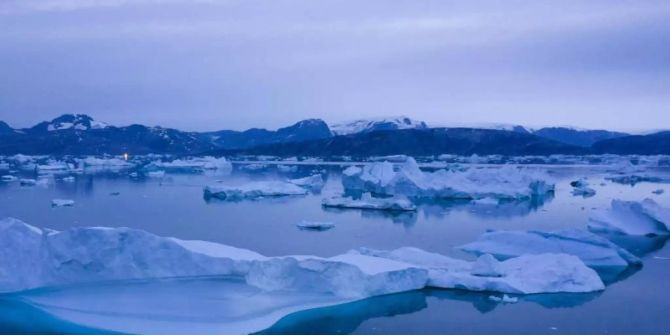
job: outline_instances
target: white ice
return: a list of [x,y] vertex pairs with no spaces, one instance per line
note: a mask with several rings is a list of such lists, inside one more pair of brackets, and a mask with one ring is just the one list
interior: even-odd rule
[[311,189],[319,189],[324,188],[325,182],[321,174],[315,174],[315,175],[294,179],[289,180],[290,183],[303,187]]
[[661,206],[651,199],[644,199],[642,202],[615,200],[611,201],[611,208],[595,212],[589,219],[589,229],[595,232],[602,232],[629,235],[665,235],[670,234],[670,209]]
[[471,168],[464,171],[460,170],[456,171],[440,170],[433,172],[423,172],[414,159],[410,157],[406,162],[396,167],[390,162],[375,163],[361,167],[354,166],[343,171],[342,182],[345,189],[389,195],[402,195],[411,197],[432,198],[467,199],[479,199],[488,197],[499,199],[525,199],[544,195],[554,191],[554,185],[547,176],[537,171],[510,166],[505,166],[497,168]]
[[51,203],[52,207],[70,207],[74,206],[75,202],[74,200],[68,199],[53,199]]
[[308,193],[305,189],[289,182],[277,181],[256,181],[245,184],[236,186],[230,185],[214,185],[206,186],[204,190],[205,196],[229,200],[252,199],[267,197],[292,196],[299,195],[304,195]]
[[490,254],[499,259],[504,260],[530,254],[561,253],[572,255],[580,258],[587,266],[598,269],[624,269],[629,266],[641,264],[641,260],[624,249],[604,238],[588,232],[574,229],[551,232],[529,231],[491,231],[483,234],[475,241],[459,247],[459,249],[477,255]]
[[410,202],[407,198],[400,196],[396,196],[388,198],[373,198],[370,193],[364,193],[359,200],[351,197],[346,197],[336,196],[322,199],[322,204],[324,207],[339,208],[366,209],[375,210],[402,211],[416,211],[417,207]]

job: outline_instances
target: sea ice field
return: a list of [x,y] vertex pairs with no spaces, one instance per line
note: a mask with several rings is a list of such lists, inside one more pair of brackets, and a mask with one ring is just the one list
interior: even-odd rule
[[23,334],[442,334],[578,334],[654,334],[670,312],[670,296],[665,286],[670,274],[670,249],[667,245],[670,220],[670,170],[667,157],[562,157],[554,158],[448,157],[412,159],[404,157],[334,160],[299,158],[284,160],[269,157],[197,158],[133,157],[128,161],[113,157],[64,158],[15,156],[0,158],[0,252],[0,333]]

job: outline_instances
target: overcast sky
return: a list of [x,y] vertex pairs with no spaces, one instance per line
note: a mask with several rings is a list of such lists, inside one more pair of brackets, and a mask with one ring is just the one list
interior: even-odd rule
[[534,0],[520,1],[318,0],[0,0],[0,119],[20,128],[65,113],[86,113],[97,119],[119,125],[139,123],[193,130],[238,129],[253,127],[275,128],[306,118],[322,118],[329,122],[371,117],[405,115],[437,125],[490,122],[531,125],[572,125],[590,128],[631,129],[670,128],[670,0]]

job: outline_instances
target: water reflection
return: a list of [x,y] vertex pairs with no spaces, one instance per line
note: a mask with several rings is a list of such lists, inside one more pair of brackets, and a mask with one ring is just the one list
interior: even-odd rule
[[[283,318],[270,328],[255,334],[260,335],[295,334],[350,334],[357,330],[365,321],[377,318],[390,317],[415,313],[427,308],[432,304],[438,301],[454,301],[470,303],[475,310],[482,314],[495,312],[496,308],[503,303],[492,300],[491,296],[499,296],[500,294],[488,292],[471,292],[458,290],[426,289],[417,291],[374,297],[351,303],[299,312],[290,315]],[[572,294],[543,294],[524,296],[519,297],[519,303],[532,303],[537,304],[547,309],[570,308],[581,306],[592,301],[601,295],[601,291],[596,293]]]

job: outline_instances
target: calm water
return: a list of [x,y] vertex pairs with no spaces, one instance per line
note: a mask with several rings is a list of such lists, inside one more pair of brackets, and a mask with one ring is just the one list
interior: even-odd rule
[[[0,217],[13,216],[36,226],[60,229],[77,226],[123,226],[143,229],[159,235],[212,241],[254,250],[266,255],[307,254],[331,256],[362,246],[383,249],[412,246],[457,257],[472,258],[453,247],[472,241],[487,229],[551,230],[571,227],[585,228],[590,211],[608,207],[611,199],[639,200],[649,197],[670,208],[670,191],[656,196],[651,191],[670,185],[643,183],[632,186],[604,182],[605,170],[592,167],[536,167],[546,170],[558,180],[555,196],[533,202],[513,202],[496,206],[449,202],[421,204],[416,214],[393,215],[357,210],[325,210],[319,205],[322,197],[342,192],[338,166],[302,166],[297,172],[281,173],[272,167],[260,172],[246,172],[236,168],[231,175],[168,174],[163,178],[130,178],[127,173],[103,173],[77,176],[76,182],[63,182],[56,177],[48,187],[22,187],[15,183],[0,183]],[[644,258],[644,268],[615,281],[603,293],[583,295],[550,295],[525,297],[518,304],[497,304],[488,299],[489,295],[442,290],[427,290],[373,298],[349,304],[301,312],[288,316],[266,332],[270,334],[486,334],[491,333],[532,334],[632,334],[661,334],[670,309],[670,294],[665,287],[670,274],[670,252],[663,239],[631,238],[616,241]],[[220,180],[233,184],[251,180],[276,179],[308,175],[318,170],[327,177],[327,184],[320,193],[306,196],[241,202],[207,201],[202,197],[202,187]],[[89,333],[93,331],[57,320],[8,296],[0,299],[0,331],[15,333]],[[598,195],[587,199],[571,196],[569,182],[580,177],[587,177]],[[302,220],[329,221],[336,224],[336,228],[325,232],[312,232],[296,229],[295,224]],[[53,198],[73,199],[77,204],[71,208],[51,208]]]

